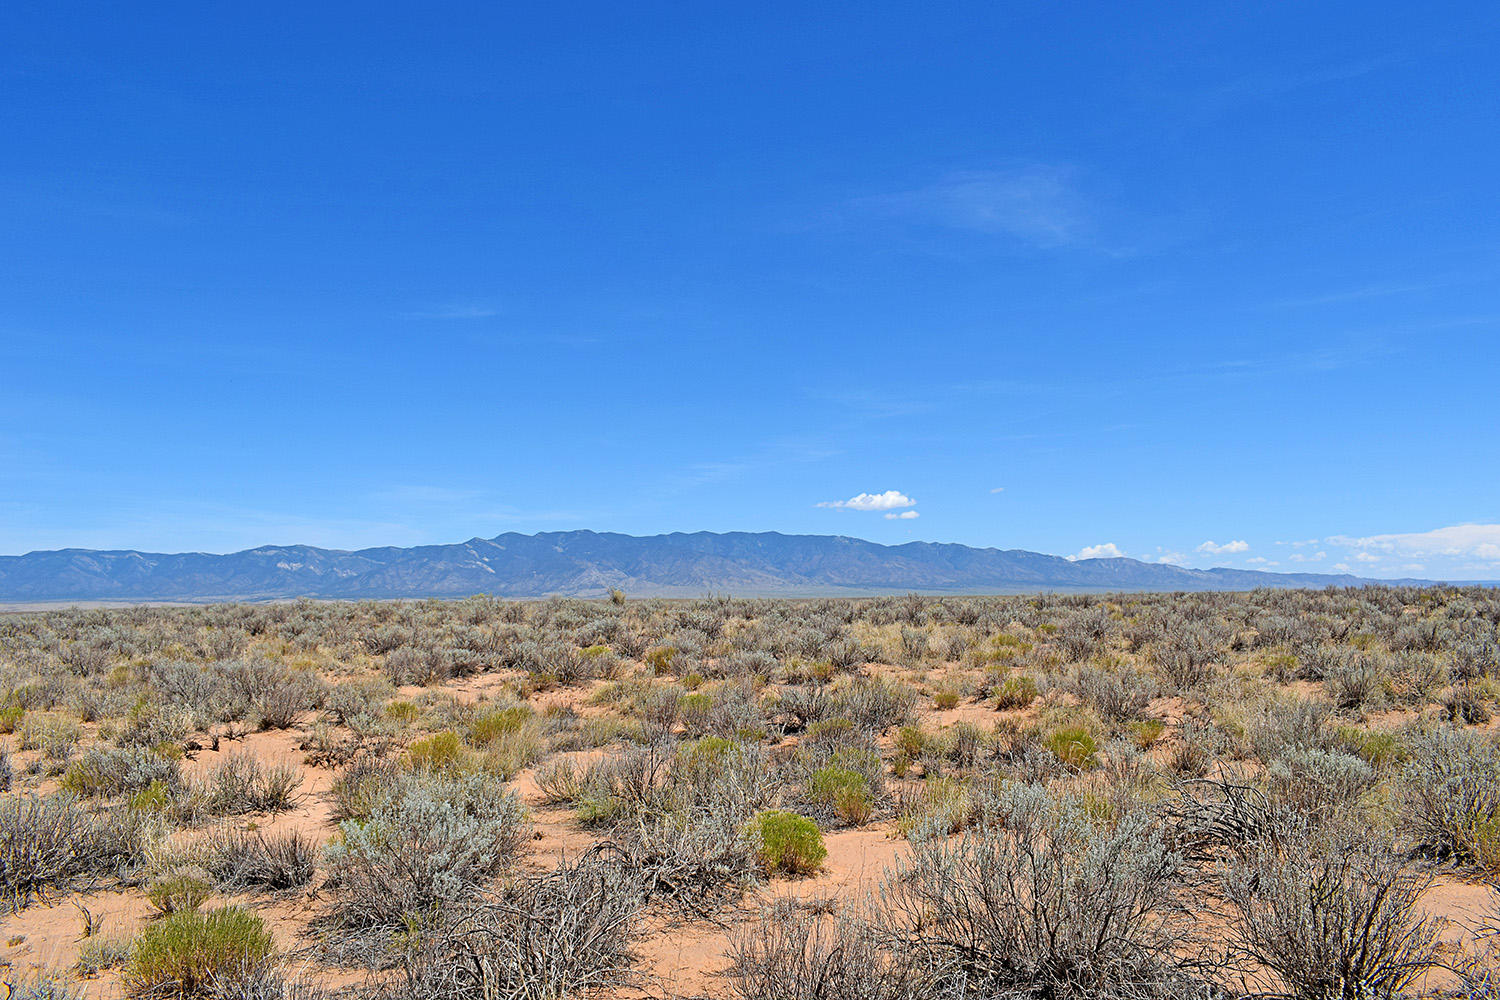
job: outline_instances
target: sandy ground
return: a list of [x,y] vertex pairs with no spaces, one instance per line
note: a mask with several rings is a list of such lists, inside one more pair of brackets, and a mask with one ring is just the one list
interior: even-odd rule
[[[823,871],[814,877],[774,880],[708,917],[687,917],[652,911],[635,946],[639,968],[652,995],[726,996],[728,951],[734,933],[754,919],[760,907],[786,895],[820,908],[858,905],[906,846],[888,817],[862,828],[830,831],[824,835],[828,854]],[[0,919],[0,963],[10,967],[9,976],[39,968],[66,969],[76,963],[83,941],[84,909],[100,921],[103,938],[125,940],[138,933],[154,913],[140,888],[91,891],[38,903]],[[205,772],[230,754],[250,753],[265,764],[284,763],[298,765],[303,776],[294,809],[272,816],[235,817],[233,826],[272,832],[298,830],[322,842],[334,834],[333,768],[308,765],[301,745],[314,720],[310,714],[292,730],[249,734],[194,753],[183,767],[187,775]],[[598,839],[575,820],[571,809],[546,805],[533,770],[524,770],[511,783],[531,811],[534,831],[526,863],[541,869],[584,853]],[[1443,941],[1472,941],[1486,923],[1497,919],[1496,893],[1484,885],[1445,875],[1423,898],[1427,912],[1444,919]],[[281,951],[304,954],[311,941],[308,928],[320,905],[314,890],[275,897],[257,896],[210,900],[209,906],[232,902],[247,906],[264,916]],[[918,708],[919,721],[931,730],[963,722],[988,729],[1003,717],[1026,718],[1026,711],[998,713],[986,705],[964,702],[948,710],[937,710],[929,696]],[[497,698],[515,679],[493,673],[469,678],[435,689],[405,688],[400,696],[413,699],[439,692],[465,702]],[[531,699],[540,710],[554,704],[590,716],[609,711],[586,702],[599,682],[579,688],[541,692]],[[335,985],[358,981],[364,973],[295,963],[309,978]],[[1172,725],[1182,720],[1185,706],[1176,700],[1158,699],[1148,713]],[[114,972],[106,972],[88,985],[88,996],[108,1000],[120,994]],[[595,751],[572,754],[581,762],[599,756]],[[23,768],[31,757],[18,753],[15,764]],[[43,792],[56,786],[48,780],[34,786]],[[196,832],[180,831],[174,837],[194,837]]]

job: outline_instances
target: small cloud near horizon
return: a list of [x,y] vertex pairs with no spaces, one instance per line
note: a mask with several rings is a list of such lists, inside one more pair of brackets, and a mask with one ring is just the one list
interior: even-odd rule
[[1112,542],[1107,542],[1096,545],[1086,546],[1077,553],[1064,557],[1069,561],[1077,561],[1085,559],[1108,558],[1126,558],[1127,554]]
[[882,511],[914,507],[917,501],[896,490],[888,490],[881,493],[860,493],[846,500],[818,502],[815,506],[823,508],[863,511]]
[[1218,555],[1242,553],[1250,549],[1248,542],[1241,540],[1235,540],[1222,544],[1218,544],[1211,540],[1207,540],[1196,547],[1196,552]]
[[914,510],[907,510],[899,513],[891,512],[883,514],[884,518],[888,520],[907,520],[919,518],[920,514]]

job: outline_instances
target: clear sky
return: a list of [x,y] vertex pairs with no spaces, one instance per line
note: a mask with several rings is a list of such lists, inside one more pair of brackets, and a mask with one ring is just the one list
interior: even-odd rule
[[402,545],[543,530],[781,530],[1286,569],[1348,566],[1362,574],[1500,578],[1500,56],[1500,5],[1475,3],[273,4],[80,4],[12,0],[0,21],[0,553],[71,546],[226,551],[267,543]]

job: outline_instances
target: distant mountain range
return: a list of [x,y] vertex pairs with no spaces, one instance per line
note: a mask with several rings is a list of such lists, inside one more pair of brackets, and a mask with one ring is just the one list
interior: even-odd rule
[[1033,552],[922,542],[889,546],[851,537],[762,533],[679,533],[642,537],[586,530],[528,535],[512,533],[454,544],[350,551],[301,546],[267,546],[225,555],[198,553],[169,554],[69,549],[0,557],[0,601],[12,603],[67,601],[167,601],[260,600],[299,597],[340,598],[458,597],[478,593],[517,598],[553,595],[600,596],[616,586],[632,596],[774,595],[798,596],[903,592],[964,593],[1047,591],[1111,591],[1244,590],[1263,587],[1300,588],[1431,581],[1374,581],[1347,575],[1260,572],[1222,568],[1203,570],[1117,558],[1071,560]]

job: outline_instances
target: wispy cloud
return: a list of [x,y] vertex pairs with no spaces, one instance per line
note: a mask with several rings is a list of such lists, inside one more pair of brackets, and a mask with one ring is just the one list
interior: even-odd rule
[[1367,364],[1396,353],[1397,349],[1385,342],[1367,339],[1363,341],[1350,340],[1344,344],[1299,352],[1272,353],[1259,357],[1227,358],[1205,364],[1182,366],[1163,373],[1168,378],[1200,378],[1206,376],[1268,376],[1333,371]]
[[1011,169],[953,173],[925,187],[856,199],[853,207],[870,215],[914,224],[1011,237],[1040,247],[1061,247],[1085,241],[1090,230],[1089,216],[1073,182],[1073,169],[1037,164]]
[[1403,557],[1445,557],[1500,561],[1500,524],[1475,524],[1471,523],[1444,527],[1424,532],[1383,534],[1360,537],[1337,535],[1326,538],[1327,544],[1358,550],[1354,558],[1373,562],[1373,553],[1387,553]]
[[408,318],[438,320],[474,320],[488,318],[498,315],[498,310],[491,306],[475,303],[451,303],[429,309],[410,312],[406,314]]
[[1272,302],[1270,306],[1291,308],[1350,302],[1430,291],[1460,283],[1452,280],[1439,281],[1378,283],[1352,288],[1340,289],[1321,294],[1283,299]]
[[482,490],[458,488],[427,484],[405,484],[382,488],[371,494],[371,499],[383,502],[425,504],[454,504],[474,501],[484,495]]
[[891,512],[883,514],[884,518],[888,520],[909,520],[918,518],[921,515],[915,510],[907,510],[899,513]]
[[1212,120],[1243,106],[1281,97],[1306,88],[1321,88],[1356,79],[1400,62],[1400,58],[1393,54],[1360,61],[1314,68],[1275,70],[1237,77],[1181,95],[1181,113],[1198,120]]
[[1005,492],[1006,487],[996,487],[989,490],[990,494],[999,494]]
[[846,500],[818,502],[816,507],[863,511],[882,511],[913,507],[916,501],[896,490],[888,490],[881,493],[860,493]]
[[811,438],[793,436],[770,440],[741,455],[693,462],[665,476],[645,493],[657,501],[691,491],[737,481],[773,469],[825,461],[840,453],[825,445],[819,435]]
[[678,477],[686,485],[706,485],[731,481],[741,478],[752,470],[753,463],[746,461],[711,461],[693,463]]
[[1196,547],[1196,552],[1219,555],[1243,553],[1250,549],[1248,542],[1241,540],[1235,540],[1220,544],[1208,539]]

